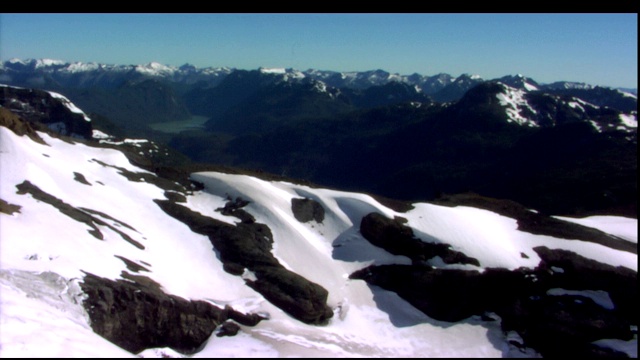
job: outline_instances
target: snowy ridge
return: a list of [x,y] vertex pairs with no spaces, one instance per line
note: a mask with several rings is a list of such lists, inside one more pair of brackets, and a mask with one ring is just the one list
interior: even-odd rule
[[278,76],[281,76],[282,80],[286,82],[291,81],[296,81],[304,79],[306,76],[300,71],[288,68],[289,69],[281,68],[262,68],[262,67],[258,69],[260,73],[266,74],[270,74]]
[[139,65],[135,67],[135,71],[148,75],[155,76],[159,76],[166,75],[164,76],[172,75],[176,70],[176,68],[166,66],[161,64],[157,62],[151,62],[144,65]]
[[87,115],[67,98],[64,96],[58,93],[50,91],[46,91],[53,97],[60,100],[71,112],[81,114],[84,118],[86,121],[90,122],[91,120]]
[[626,91],[626,88],[625,90],[617,89],[617,91],[621,93],[623,96],[628,97],[635,99],[637,99],[637,95],[629,91],[637,91],[636,89],[632,90]]
[[[0,64],[0,78],[10,80],[13,72],[27,72],[36,70],[39,75],[45,73],[66,75],[98,72],[102,75],[106,73],[114,73],[123,74],[131,72],[151,77],[158,77],[180,82],[193,83],[203,80],[214,83],[235,70],[235,68],[223,67],[204,67],[200,68],[187,64],[178,67],[165,65],[155,61],[138,65],[124,65],[104,64],[92,62],[86,63],[47,59],[28,59],[24,60],[13,58]],[[441,73],[430,76],[417,74],[405,75],[379,70],[338,72],[340,71],[310,69],[303,71],[287,68],[276,68],[259,67],[257,70],[265,74],[282,75],[285,81],[298,80],[306,77],[324,82],[331,87],[346,87],[360,89],[387,84],[392,81],[404,83],[411,86],[417,85],[425,94],[433,94],[456,82],[459,86],[472,85],[485,80],[477,74],[463,74],[457,77]],[[493,81],[501,81],[510,86],[528,91],[572,89],[595,89],[592,85],[575,82],[559,81],[549,84],[538,84],[530,78],[518,73],[517,75],[493,79]],[[638,97],[626,91],[619,90],[623,96],[636,98]]]

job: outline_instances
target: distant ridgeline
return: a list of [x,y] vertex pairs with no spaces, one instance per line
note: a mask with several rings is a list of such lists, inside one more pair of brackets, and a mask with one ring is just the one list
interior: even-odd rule
[[[13,60],[0,65],[0,81],[13,86],[34,87],[62,93],[91,116],[95,128],[127,136],[144,137],[169,145],[194,161],[267,172],[349,190],[369,192],[406,200],[430,200],[449,193],[474,192],[488,196],[511,199],[550,213],[585,214],[601,211],[637,217],[637,96],[627,91],[562,81],[544,85],[522,75],[485,80],[476,75],[464,74],[456,78],[444,73],[432,76],[391,74],[385,71],[347,72],[262,68],[250,71],[224,68],[171,67],[156,63],[141,65],[113,65],[45,60]],[[169,130],[174,123],[187,125]]]

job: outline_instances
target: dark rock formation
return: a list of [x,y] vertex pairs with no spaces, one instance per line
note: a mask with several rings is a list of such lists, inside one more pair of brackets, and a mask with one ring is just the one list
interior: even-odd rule
[[443,321],[455,322],[463,320],[473,315],[480,315],[486,311],[495,311],[514,301],[515,298],[528,294],[540,292],[532,281],[525,278],[525,274],[520,272],[513,272],[503,269],[488,269],[483,273],[476,271],[435,269],[429,266],[401,265],[382,265],[380,266],[371,266],[353,273],[349,278],[356,279],[363,279],[369,283],[395,292],[414,306],[432,318]]
[[240,326],[235,323],[231,321],[225,321],[221,326],[219,330],[216,335],[218,337],[229,336],[233,336],[237,334],[240,330]]
[[314,220],[318,223],[322,223],[324,219],[325,213],[324,208],[318,202],[311,199],[305,198],[301,199],[297,198],[292,198],[292,211],[296,219],[301,222],[304,223]]
[[378,213],[370,213],[362,218],[360,226],[360,231],[364,238],[374,245],[382,248],[395,255],[403,255],[408,257],[415,262],[423,262],[437,256],[441,257],[445,263],[456,263],[480,265],[477,259],[471,258],[460,252],[452,250],[449,244],[437,243],[427,243],[415,237],[411,228],[402,224],[407,220],[402,218],[390,219]]
[[164,196],[169,200],[173,202],[180,203],[186,203],[186,197],[182,194],[172,191],[164,191]]
[[257,223],[254,217],[241,208],[249,203],[239,198],[234,201],[230,200],[224,207],[217,210],[224,214],[237,217],[242,221],[234,226],[200,214],[176,203],[166,200],[154,200],[166,213],[189,226],[194,232],[208,236],[214,247],[218,251],[225,271],[235,275],[241,275],[246,267],[256,275],[256,281],[246,279],[246,284],[263,295],[269,301],[300,321],[311,324],[324,324],[333,316],[333,312],[326,304],[328,293],[324,288],[283,267],[271,252],[273,241],[273,236],[270,230],[265,224]]
[[19,213],[20,211],[21,206],[9,203],[6,201],[2,199],[0,199],[0,213],[5,213],[3,214],[11,215],[14,213]]
[[17,114],[27,121],[34,123],[41,123],[45,125],[50,129],[62,135],[87,139],[92,139],[92,127],[91,122],[87,121],[82,114],[72,112],[62,100],[54,97],[49,93],[45,91],[33,89],[25,89],[5,86],[0,88],[0,105]]
[[128,259],[122,256],[116,255],[113,256],[117,258],[124,262],[128,270],[132,271],[137,273],[141,271],[149,272],[149,271],[146,267]]
[[[162,347],[169,347],[183,354],[191,354],[200,350],[217,327],[229,319],[253,318],[227,307],[222,309],[203,301],[188,301],[179,297],[163,293],[157,284],[147,277],[145,281],[136,281],[145,278],[137,276],[135,282],[124,280],[113,281],[86,272],[84,279],[80,285],[87,298],[82,302],[90,317],[92,330],[101,336],[130,352],[137,353],[149,348]],[[244,324],[253,326],[261,319],[257,314],[251,314],[259,320]]]
[[308,280],[303,277],[280,266],[261,266],[252,269],[257,277],[257,281],[246,280],[248,286],[249,286],[261,294],[272,303],[300,321],[310,324],[324,324],[333,316],[333,312],[326,304],[328,296],[328,291],[322,287]]
[[76,172],[74,172],[74,180],[86,185],[92,186],[92,184],[87,181],[83,174]]
[[[638,319],[637,300],[637,273],[630,269],[602,264],[565,250],[551,250],[545,247],[533,248],[543,260],[537,268],[512,270],[488,268],[484,272],[440,269],[423,266],[392,265],[372,266],[352,273],[350,279],[364,279],[368,283],[392,291],[432,318],[443,321],[456,322],[472,316],[494,312],[502,319],[501,326],[504,331],[516,331],[522,338],[526,347],[534,348],[543,356],[568,356],[575,353],[584,356],[625,356],[618,352],[596,346],[593,342],[600,339],[619,339],[627,341],[633,338],[632,325],[637,326]],[[582,290],[606,291],[613,304],[612,308],[597,303]],[[550,289],[560,289],[560,294],[565,293],[562,289],[578,291],[560,295],[549,292]]]
[[0,126],[4,126],[18,135],[21,136],[27,135],[31,140],[44,145],[46,144],[43,139],[39,136],[34,128],[38,124],[31,124],[24,120],[16,114],[7,109],[3,107],[0,107]]
[[636,324],[640,318],[637,305],[638,301],[638,295],[637,272],[621,266],[616,267],[589,259],[570,251],[558,249],[551,249],[544,247],[533,248],[542,260],[536,269],[540,272],[551,273],[551,267],[561,268],[563,271],[548,278],[548,287],[578,290],[589,289],[606,291],[615,305],[615,311]]
[[[225,205],[224,207],[215,210],[218,211],[223,215],[236,217],[241,220],[243,224],[255,224],[255,218],[249,213],[242,209],[245,206],[249,204],[249,202],[239,197],[234,200],[230,199]],[[268,237],[271,238],[271,235]]]

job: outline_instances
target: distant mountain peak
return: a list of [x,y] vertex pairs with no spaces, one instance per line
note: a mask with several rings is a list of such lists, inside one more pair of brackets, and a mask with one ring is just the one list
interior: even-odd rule
[[50,59],[39,59],[37,60],[36,61],[36,68],[57,65],[63,65],[67,64],[66,62],[62,60]]

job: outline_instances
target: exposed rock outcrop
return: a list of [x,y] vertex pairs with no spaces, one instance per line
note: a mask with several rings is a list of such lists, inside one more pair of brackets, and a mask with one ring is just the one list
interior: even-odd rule
[[322,223],[324,219],[325,213],[324,209],[320,203],[311,199],[307,198],[300,199],[298,198],[292,198],[292,211],[296,219],[301,222],[304,223],[314,220],[318,223]]
[[162,292],[158,285],[149,278],[144,281],[111,280],[87,273],[80,285],[87,298],[82,302],[90,317],[92,329],[98,334],[117,345],[133,353],[137,353],[148,348],[169,347],[183,354],[191,354],[200,350],[217,327],[229,319],[242,321],[246,325],[253,326],[262,319],[256,314],[244,315],[228,307],[221,309],[205,301],[191,301]]
[[3,214],[11,215],[14,213],[19,213],[21,208],[21,206],[9,203],[6,201],[2,199],[0,199],[0,213],[5,213]]
[[328,293],[326,289],[283,267],[271,252],[273,241],[271,230],[264,224],[257,223],[252,215],[242,209],[248,202],[239,198],[228,202],[223,208],[217,209],[223,214],[236,217],[242,221],[234,226],[200,214],[186,207],[167,200],[154,200],[166,213],[189,226],[194,232],[208,236],[215,249],[219,252],[225,271],[235,275],[241,275],[246,267],[256,275],[256,280],[244,279],[247,284],[271,302],[296,319],[309,324],[325,324],[333,315],[331,308],[326,304]]
[[32,140],[40,144],[46,144],[43,139],[39,136],[33,126],[28,122],[19,117],[18,115],[3,107],[0,107],[0,126],[5,126],[16,134],[20,136],[26,135]]
[[[597,346],[592,342],[602,339],[618,339],[627,341],[633,339],[632,325],[637,324],[637,273],[629,269],[602,264],[565,250],[551,250],[545,247],[533,248],[543,260],[537,268],[512,270],[489,268],[483,272],[446,269],[435,269],[428,266],[404,265],[371,266],[353,273],[350,278],[364,280],[368,283],[394,292],[430,317],[442,321],[457,322],[474,315],[482,316],[488,312],[495,312],[501,319],[501,326],[504,331],[516,331],[522,338],[525,346],[536,349],[543,356],[568,356],[572,354],[587,356],[625,356],[619,352]],[[593,292],[610,299],[610,304],[604,305],[592,297]]]
[[382,248],[395,255],[403,255],[409,257],[415,263],[420,263],[438,256],[446,263],[456,263],[480,265],[477,259],[472,258],[460,252],[451,249],[451,246],[443,243],[427,243],[415,237],[411,228],[403,224],[403,220],[399,218],[390,219],[378,213],[370,213],[362,218],[360,226],[360,231],[364,238],[374,245]]
[[0,105],[30,122],[43,124],[53,131],[62,135],[87,139],[92,139],[92,126],[91,122],[85,119],[85,115],[79,112],[75,112],[70,109],[71,104],[66,98],[59,96],[57,97],[46,91],[33,89],[25,89],[13,87],[3,86],[0,89]]

